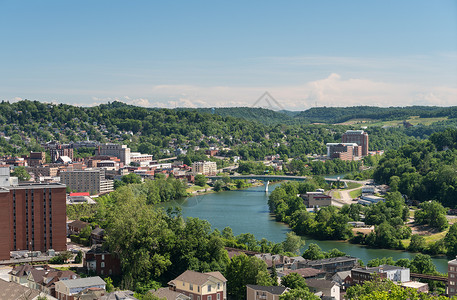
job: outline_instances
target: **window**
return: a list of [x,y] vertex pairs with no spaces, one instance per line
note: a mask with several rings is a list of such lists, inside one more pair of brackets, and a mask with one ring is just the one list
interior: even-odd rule
[[207,300],[212,300],[212,296],[207,296]]
[[454,278],[455,276],[452,272],[450,275],[450,278]]
[[451,285],[455,285],[455,281],[449,281],[450,286]]
[[220,283],[218,281],[217,286],[218,291],[220,288]]
[[211,285],[208,285],[208,292],[211,292]]
[[105,263],[103,262],[101,262],[101,268],[104,268],[105,267]]
[[451,266],[450,269],[450,271],[454,271],[455,269],[456,268]]
[[102,255],[102,260],[106,259],[105,258],[105,255],[103,253]]
[[218,292],[217,296],[217,300],[220,300],[220,294]]
[[200,286],[197,286],[197,291],[200,292]]
[[189,289],[192,290],[193,290],[193,284],[189,284]]

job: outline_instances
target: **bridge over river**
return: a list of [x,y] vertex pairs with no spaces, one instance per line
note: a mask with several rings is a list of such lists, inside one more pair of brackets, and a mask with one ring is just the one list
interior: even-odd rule
[[[270,181],[304,181],[309,178],[306,176],[279,175],[228,175],[231,179],[250,180],[256,180],[263,181],[265,186],[265,192],[268,192],[268,186]],[[347,180],[336,178],[325,178],[326,182],[330,183],[337,182],[343,182],[345,189],[347,186],[347,182],[351,181],[353,180]],[[222,179],[224,176],[207,176],[208,179],[215,180]]]

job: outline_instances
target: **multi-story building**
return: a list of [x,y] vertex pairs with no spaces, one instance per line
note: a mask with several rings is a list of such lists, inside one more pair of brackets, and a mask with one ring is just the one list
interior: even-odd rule
[[101,245],[94,245],[86,254],[84,260],[83,265],[87,270],[94,271],[96,275],[105,276],[117,275],[121,274],[121,267],[119,258],[109,252],[102,250]]
[[50,249],[61,251],[66,251],[66,186],[59,184],[20,184],[12,186],[6,186],[0,187],[0,259],[10,259],[10,251],[19,250],[35,250],[44,252]]
[[351,276],[353,284],[361,284],[366,281],[370,281],[376,276],[398,282],[410,282],[410,270],[409,268],[387,265],[382,265],[378,267],[369,267],[355,268],[351,270]]
[[74,152],[72,146],[71,148],[71,145],[64,144],[66,145],[62,145],[55,143],[53,144],[48,144],[47,147],[49,149],[51,158],[51,162],[54,163],[58,161],[59,157],[64,156],[69,157],[72,161]]
[[448,262],[448,293],[449,297],[451,297],[455,295],[457,295],[457,258]]
[[94,168],[92,169],[88,168],[84,170],[68,171],[60,173],[61,181],[62,183],[67,185],[72,191],[81,192],[88,192],[98,194],[105,193],[113,191],[113,181],[105,179],[105,170],[103,169]]
[[362,147],[358,145],[355,143],[328,143],[326,144],[327,148],[327,157],[334,159],[336,158],[347,161],[356,160],[360,159],[362,155]]
[[314,208],[330,206],[332,205],[332,197],[321,192],[308,192],[302,196],[304,200],[304,204],[309,208]]
[[215,272],[201,273],[189,270],[187,270],[175,279],[169,282],[170,289],[188,296],[195,300],[226,300],[226,283],[227,281],[223,275],[219,272]]
[[98,155],[105,156],[114,156],[120,159],[121,162],[126,166],[130,165],[130,156],[131,156],[130,152],[130,148],[129,148],[125,145],[114,144],[110,143],[105,143],[107,144],[101,144],[98,148]]
[[216,175],[217,173],[217,166],[216,162],[206,161],[202,162],[196,162],[192,163],[192,172],[195,174],[212,175]]
[[366,156],[370,153],[368,152],[369,140],[368,133],[367,133],[362,130],[347,130],[342,136],[342,142],[345,143],[355,143],[359,146],[361,146],[361,156]]
[[31,152],[29,157],[27,159],[28,166],[34,167],[32,166],[38,166],[46,163],[46,153],[44,152]]

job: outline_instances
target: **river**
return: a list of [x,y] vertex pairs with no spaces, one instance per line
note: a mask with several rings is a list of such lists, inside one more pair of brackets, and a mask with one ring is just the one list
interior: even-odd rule
[[[183,217],[196,217],[207,220],[211,223],[213,229],[217,229],[221,230],[227,226],[232,228],[234,235],[242,233],[253,233],[257,239],[265,238],[274,242],[280,242],[284,241],[286,233],[291,229],[285,224],[276,222],[269,212],[267,203],[268,199],[268,195],[264,192],[264,186],[258,186],[243,190],[231,191],[202,195],[176,201],[160,204],[164,208],[172,206],[181,206]],[[320,241],[305,237],[306,245],[313,243],[317,243],[325,252],[335,247],[349,255],[360,258],[366,263],[372,258],[391,257],[395,260],[402,258],[406,258],[413,259],[415,254],[403,251],[380,249],[374,249],[339,241]],[[447,273],[447,260],[444,258],[432,258],[439,272]],[[280,184],[272,184],[268,187],[270,192]],[[300,251],[302,252],[308,247],[306,246]]]

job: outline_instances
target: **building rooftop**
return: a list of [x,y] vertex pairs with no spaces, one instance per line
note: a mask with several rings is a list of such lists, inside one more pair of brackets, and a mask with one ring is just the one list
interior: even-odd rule
[[326,289],[331,288],[335,285],[337,285],[337,283],[329,280],[317,279],[306,279],[306,284],[310,287],[312,287],[318,289]]
[[174,284],[174,280],[186,282],[198,285],[202,285],[204,284],[212,278],[210,277],[223,281],[227,281],[223,275],[219,272],[202,273],[193,271],[191,270],[186,270],[186,271],[172,281],[169,282],[169,284]]
[[287,289],[286,287],[276,286],[267,286],[253,285],[250,284],[246,285],[246,286],[253,289],[253,290],[262,291],[268,292],[275,295],[282,295]]
[[70,289],[73,288],[81,288],[89,286],[100,285],[106,285],[106,283],[103,279],[98,276],[93,277],[82,278],[76,279],[66,280],[58,281],[63,284]]

